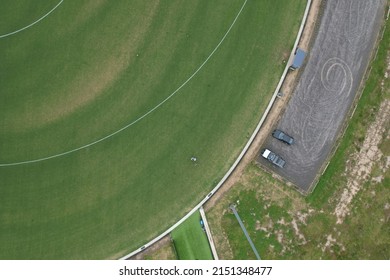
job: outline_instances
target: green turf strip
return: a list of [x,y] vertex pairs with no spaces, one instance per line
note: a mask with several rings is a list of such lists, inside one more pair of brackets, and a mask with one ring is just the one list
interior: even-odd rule
[[200,214],[197,210],[193,215],[188,218],[185,222],[172,232],[171,236],[173,240],[176,251],[179,259],[184,260],[211,260],[213,259],[211,251],[206,234],[203,230],[200,223],[201,218]]
[[[210,191],[223,176],[239,154],[259,120],[275,88],[284,66],[282,62],[290,52],[304,11],[305,1],[287,1],[248,1],[239,18],[224,42],[197,75],[168,102],[137,124],[101,143],[65,156],[32,164],[0,168],[0,258],[116,258],[132,251],[162,232],[182,217]],[[148,111],[179,87],[205,60],[221,40],[244,2],[240,0],[192,1],[65,1],[49,16],[28,30],[0,40],[0,163],[15,162],[45,157],[79,147],[116,131]],[[15,14],[27,14],[29,6],[14,5]],[[15,24],[2,25],[3,30],[12,30]],[[192,154],[199,158],[196,166],[190,160]]]

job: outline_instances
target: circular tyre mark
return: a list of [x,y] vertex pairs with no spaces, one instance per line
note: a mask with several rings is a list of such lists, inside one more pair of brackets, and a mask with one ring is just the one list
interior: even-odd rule
[[348,97],[352,87],[353,79],[352,73],[350,68],[345,61],[339,58],[334,57],[327,60],[323,66],[321,72],[321,82],[324,88],[327,90],[326,95],[321,98],[320,102],[328,104],[331,102],[335,104]]

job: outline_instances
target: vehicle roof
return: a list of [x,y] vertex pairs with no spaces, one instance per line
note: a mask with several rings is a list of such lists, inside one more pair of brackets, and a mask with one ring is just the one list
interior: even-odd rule
[[306,54],[307,53],[303,50],[299,48],[298,48],[295,55],[293,62],[293,67],[297,68],[301,67],[304,61]]
[[270,150],[266,149],[265,149],[262,155],[265,157],[269,157],[267,156],[272,152]]

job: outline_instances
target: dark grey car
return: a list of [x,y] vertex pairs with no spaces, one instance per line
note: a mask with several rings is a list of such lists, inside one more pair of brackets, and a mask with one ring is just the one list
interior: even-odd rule
[[277,139],[289,145],[292,145],[294,143],[294,139],[290,136],[283,132],[283,131],[277,129],[273,131],[272,136]]

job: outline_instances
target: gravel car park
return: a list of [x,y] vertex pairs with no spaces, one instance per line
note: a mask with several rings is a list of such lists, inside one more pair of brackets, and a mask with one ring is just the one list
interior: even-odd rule
[[302,193],[308,193],[315,184],[317,176],[325,168],[331,152],[342,128],[349,111],[354,101],[374,47],[384,16],[386,1],[380,0],[346,0],[342,1],[330,0],[324,3],[324,11],[318,30],[318,34],[312,46],[304,68],[299,81],[286,108],[277,125],[280,130],[288,133],[293,132],[295,140],[294,145],[289,146],[275,139],[275,135],[266,139],[263,147],[282,154],[289,164],[284,168],[277,168],[269,165],[262,155],[258,157],[258,162],[298,187]]

